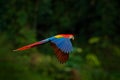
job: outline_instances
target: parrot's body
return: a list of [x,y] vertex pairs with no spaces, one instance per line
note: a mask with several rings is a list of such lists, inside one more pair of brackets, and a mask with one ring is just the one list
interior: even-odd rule
[[72,50],[73,49],[70,39],[74,39],[74,36],[71,34],[61,34],[54,36],[40,41],[36,42],[35,43],[24,46],[13,51],[20,51],[28,49],[38,45],[43,44],[49,42],[51,43],[51,45],[53,48],[57,57],[58,61],[60,61],[60,63],[64,63],[68,60],[69,56],[69,54]]

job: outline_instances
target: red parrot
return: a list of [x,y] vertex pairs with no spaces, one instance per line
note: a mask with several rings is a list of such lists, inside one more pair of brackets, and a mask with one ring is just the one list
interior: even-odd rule
[[55,52],[57,58],[60,63],[64,63],[68,60],[69,56],[69,54],[72,50],[73,48],[70,40],[73,39],[74,39],[74,38],[73,34],[61,34],[54,36],[40,41],[36,42],[35,43],[24,46],[15,50],[12,51],[20,51],[28,49],[36,46],[42,44],[49,42],[51,43],[51,45],[53,48]]

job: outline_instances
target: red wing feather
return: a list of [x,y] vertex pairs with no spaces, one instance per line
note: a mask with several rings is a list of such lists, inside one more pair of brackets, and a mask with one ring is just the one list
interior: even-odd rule
[[61,62],[59,63],[64,63],[68,60],[69,56],[69,54],[67,53],[62,52],[54,43],[51,43],[51,45],[53,48],[55,52],[56,56],[58,60],[59,61]]

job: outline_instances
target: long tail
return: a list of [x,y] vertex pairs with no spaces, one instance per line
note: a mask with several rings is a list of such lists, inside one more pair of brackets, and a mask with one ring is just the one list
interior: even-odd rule
[[30,44],[19,48],[12,51],[21,51],[29,49],[38,45],[43,44],[49,41],[50,40],[46,39],[44,40]]

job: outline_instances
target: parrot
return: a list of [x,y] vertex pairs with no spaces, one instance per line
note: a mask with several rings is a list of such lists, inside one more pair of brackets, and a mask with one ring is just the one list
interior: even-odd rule
[[67,62],[67,61],[69,57],[69,52],[70,54],[73,49],[73,47],[71,41],[72,40],[74,40],[74,38],[73,34],[60,34],[53,36],[42,40],[31,44],[29,44],[25,46],[18,48],[12,51],[21,51],[29,49],[38,45],[45,44],[43,43],[48,43],[48,41],[51,45],[57,58],[57,59],[60,63],[64,63]]

